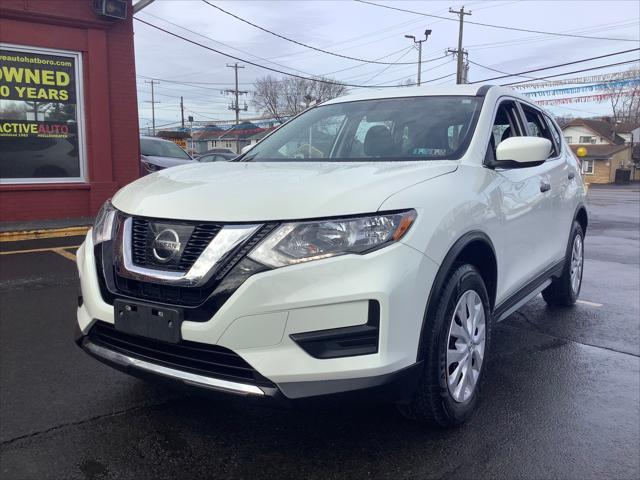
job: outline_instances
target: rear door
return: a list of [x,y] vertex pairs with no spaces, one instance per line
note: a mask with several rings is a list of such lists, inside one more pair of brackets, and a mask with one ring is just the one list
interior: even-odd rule
[[525,103],[520,103],[524,115],[529,136],[535,136],[548,139],[552,145],[552,149],[546,162],[539,167],[541,178],[541,188],[544,199],[544,234],[541,240],[545,246],[545,268],[564,257],[567,243],[566,232],[570,224],[565,219],[563,214],[566,210],[565,197],[565,191],[568,185],[568,166],[562,155],[560,143],[542,111],[537,108]]

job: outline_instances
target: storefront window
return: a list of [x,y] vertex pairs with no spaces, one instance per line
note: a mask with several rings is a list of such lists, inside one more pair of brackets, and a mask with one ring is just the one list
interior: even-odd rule
[[0,45],[0,183],[74,182],[84,181],[84,155],[81,77],[81,58],[79,53],[74,53],[4,45]]

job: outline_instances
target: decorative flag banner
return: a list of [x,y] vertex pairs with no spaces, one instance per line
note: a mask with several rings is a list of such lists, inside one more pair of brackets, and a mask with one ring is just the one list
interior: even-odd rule
[[634,78],[634,79],[618,81],[613,81],[590,85],[547,90],[540,90],[529,92],[523,92],[523,95],[534,97],[549,96],[580,93],[614,89],[640,86],[640,78]]
[[539,105],[543,106],[550,105],[558,105],[576,103],[602,102],[616,95],[616,93],[605,93],[599,94],[575,97],[569,97],[550,99],[544,99],[534,101]]
[[520,89],[541,88],[545,88],[564,85],[594,83],[628,79],[637,77],[637,71],[629,70],[630,71],[615,72],[604,74],[564,79],[535,82],[523,84],[512,85],[511,88]]

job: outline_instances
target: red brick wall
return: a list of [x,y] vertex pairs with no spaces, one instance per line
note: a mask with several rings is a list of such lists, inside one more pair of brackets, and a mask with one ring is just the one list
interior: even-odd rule
[[139,146],[132,17],[132,8],[129,0],[127,20],[106,20],[93,11],[93,0],[1,0],[0,5],[0,42],[29,46],[78,51],[83,53],[84,99],[86,142],[87,183],[80,184],[32,185],[0,185],[0,220],[11,221],[81,217],[95,215],[103,201],[111,196],[117,189],[138,177],[139,169]]

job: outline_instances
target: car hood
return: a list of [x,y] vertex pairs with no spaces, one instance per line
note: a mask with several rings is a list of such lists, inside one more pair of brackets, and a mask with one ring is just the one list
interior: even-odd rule
[[163,168],[167,168],[181,165],[190,164],[194,162],[194,160],[181,159],[173,157],[154,156],[146,155],[142,155],[140,160],[146,161],[159,166]]
[[324,163],[314,162],[220,162],[190,165],[165,170],[143,177],[120,190],[113,198],[113,206],[129,214],[149,217],[207,221],[242,222],[315,218],[375,212],[389,196],[411,185],[454,171],[458,164],[450,161],[421,161],[417,162],[328,162]]

